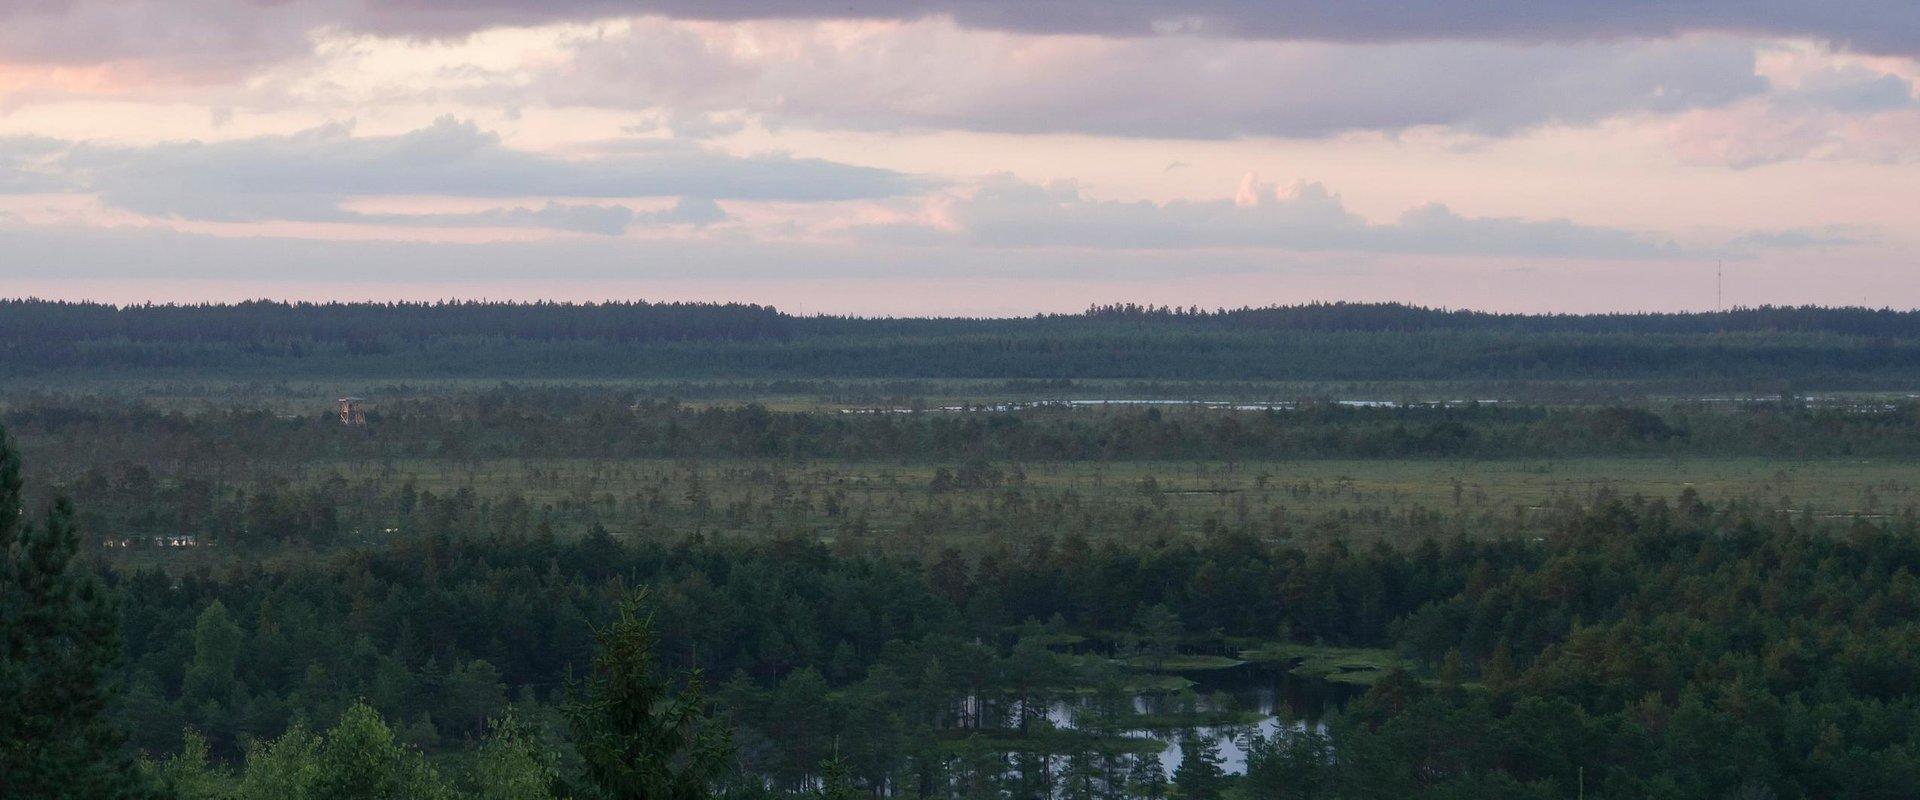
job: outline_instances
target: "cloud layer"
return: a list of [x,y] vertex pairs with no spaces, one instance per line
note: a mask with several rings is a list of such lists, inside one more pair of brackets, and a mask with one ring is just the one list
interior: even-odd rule
[[1751,43],[1722,39],[1539,46],[1495,43],[1370,45],[1216,41],[1186,37],[1128,40],[1020,37],[968,31],[940,21],[860,28],[790,25],[717,29],[644,19],[619,31],[578,38],[565,59],[538,74],[527,94],[554,105],[751,111],[771,118],[823,127],[908,128],[1189,138],[1256,136],[1317,137],[1357,130],[1395,131],[1428,124],[1492,135],[1547,123],[1584,124],[1623,114],[1672,112],[1723,105],[1765,91]]
[[1604,41],[1631,38],[1668,38],[1697,32],[1809,38],[1865,53],[1920,56],[1920,7],[1906,0],[1698,0],[1682,3],[1597,3],[1586,0],[1440,0],[1412,3],[1395,0],[1349,0],[1335,4],[1310,0],[1047,0],[485,0],[459,3],[400,0],[45,0],[0,5],[0,59],[63,63],[122,60],[189,60],[209,70],[300,55],[307,35],[325,29],[410,37],[451,37],[491,28],[643,15],[702,20],[950,18],[969,28],[1025,33],[1142,37],[1171,34],[1248,39],[1338,42],[1498,41],[1523,43]]
[[[729,276],[743,280],[1062,280],[1090,276],[1205,284],[1256,274],[1273,286],[1287,276],[1367,275],[1375,288],[1416,276],[1440,292],[1449,270],[1499,292],[1507,275],[1574,269],[1645,276],[1688,271],[1716,260],[1810,270],[1801,287],[1828,290],[1823,275],[1886,275],[1876,290],[1920,304],[1911,258],[1920,224],[1920,4],[1907,0],[1694,0],[1682,3],[1603,3],[1569,0],[1349,0],[473,0],[0,0],[0,278],[16,281],[159,279],[282,282],[308,275],[418,284],[555,275],[583,281]],[[1251,172],[1325,179],[1280,187],[1237,176]]]
[[1566,220],[1539,221],[1462,216],[1436,202],[1410,209],[1390,224],[1373,224],[1347,209],[1339,198],[1320,183],[1300,182],[1284,189],[1247,175],[1233,199],[1118,202],[1088,198],[1072,185],[1035,186],[1008,179],[994,180],[969,197],[942,207],[940,227],[900,224],[862,228],[859,233],[875,242],[935,244],[955,240],[992,248],[1056,247],[1131,250],[1262,249],[1311,253],[1329,252],[1599,259],[1697,258],[1701,254],[1664,239],[1635,232],[1579,225]]
[[[446,117],[425,128],[395,136],[354,136],[350,125],[331,124],[293,134],[214,142],[187,142],[131,147],[32,139],[0,140],[0,193],[61,192],[93,194],[110,207],[151,217],[228,222],[271,220],[445,226],[539,227],[616,234],[635,222],[703,225],[726,217],[713,200],[817,202],[890,197],[925,190],[931,182],[886,170],[777,155],[740,157],[689,145],[638,143],[617,154],[570,159],[513,150],[472,123]],[[621,205],[548,203],[538,207],[512,207],[473,213],[371,214],[350,211],[342,205],[351,198],[414,196],[477,198],[547,197],[609,199],[679,197],[672,210],[639,214]]]

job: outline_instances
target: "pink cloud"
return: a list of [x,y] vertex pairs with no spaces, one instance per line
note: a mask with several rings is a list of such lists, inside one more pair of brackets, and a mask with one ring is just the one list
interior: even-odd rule
[[1674,153],[1682,161],[1692,165],[1743,168],[1799,159],[1839,159],[1884,162],[1910,161],[1920,157],[1920,109],[1910,108],[1862,114],[1850,114],[1822,108],[1789,108],[1758,100],[1728,108],[1697,110],[1680,115],[1668,126],[1668,138]]

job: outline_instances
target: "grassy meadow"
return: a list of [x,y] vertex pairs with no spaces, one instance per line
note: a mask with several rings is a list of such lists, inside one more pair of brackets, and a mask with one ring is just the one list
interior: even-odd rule
[[1739,501],[1757,510],[1828,517],[1896,515],[1915,506],[1920,472],[1897,459],[1779,460],[1756,458],[1574,458],[1553,460],[1305,460],[1254,462],[1062,462],[1018,464],[958,464],[757,460],[626,460],[522,459],[473,461],[413,460],[373,463],[313,463],[284,476],[296,481],[371,478],[445,496],[467,491],[477,498],[519,497],[536,506],[571,509],[638,504],[711,530],[725,531],[727,507],[778,504],[831,538],[834,519],[857,516],[879,533],[929,513],[1047,502],[1075,504],[1090,514],[1150,514],[1186,532],[1248,516],[1289,519],[1311,528],[1314,521],[1337,518],[1360,532],[1418,510],[1444,517],[1521,519],[1606,492],[1672,499],[1690,488],[1707,501]]

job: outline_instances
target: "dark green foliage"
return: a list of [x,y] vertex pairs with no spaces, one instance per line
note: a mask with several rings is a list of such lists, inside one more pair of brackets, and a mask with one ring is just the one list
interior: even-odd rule
[[[1770,496],[1723,504],[1600,494],[1509,513],[1455,496],[1451,510],[1297,512],[1283,488],[1193,493],[1231,465],[1122,466],[1097,497],[1026,484],[1054,459],[1232,458],[1249,454],[1920,453],[1920,414],[1914,406],[1421,407],[1388,409],[1314,405],[1276,413],[1161,410],[870,415],[692,407],[595,389],[505,389],[385,404],[368,432],[256,410],[39,400],[8,404],[38,453],[84,453],[55,471],[86,500],[87,528],[108,536],[192,532],[218,547],[104,549],[128,655],[125,669],[72,674],[126,680],[115,712],[154,759],[148,773],[186,799],[446,795],[495,798],[767,796],[1445,798],[1905,797],[1920,780],[1920,523],[1893,478],[1874,488],[1892,501],[1859,518],[1824,514]],[[1249,743],[1245,777],[1220,776],[1196,741],[1169,787],[1126,688],[1144,661],[1219,662],[1280,635],[1294,644],[1390,649],[1395,670],[1317,726]],[[527,485],[491,495],[454,475],[471,458],[521,454],[615,458],[636,454],[680,456],[612,496],[524,468]],[[68,507],[30,529],[16,524],[19,503],[1,503],[11,571],[53,561],[77,576]],[[1101,323],[1178,331],[1255,326],[1256,320],[1125,312]],[[762,455],[914,459],[901,486],[886,473]],[[79,631],[108,613],[97,585],[75,578],[65,604]],[[432,492],[408,481],[397,460],[427,455],[444,471]],[[671,677],[694,667],[722,677],[708,718],[699,689]],[[293,476],[318,456],[331,466],[296,479],[252,478],[248,466],[280,460]],[[1165,507],[1183,489],[1204,518],[1183,527]],[[1047,711],[1092,693],[1090,713],[1059,725]],[[30,584],[9,578],[7,614],[22,615]],[[590,674],[567,722],[559,687]],[[634,585],[649,587],[649,614],[622,605]]]
[[1141,633],[1143,654],[1157,666],[1176,653],[1184,631],[1180,618],[1164,604],[1156,604],[1143,608],[1135,622]]
[[[1912,781],[1920,739],[1913,618],[1920,608],[1920,530],[1913,519],[1823,522],[1814,518],[1606,496],[1541,530],[1540,542],[1459,540],[1394,549],[1274,544],[1226,528],[1206,537],[1123,547],[1043,540],[973,558],[965,580],[936,591],[933,576],[958,568],[842,555],[802,543],[645,545],[593,540],[427,538],[286,571],[162,580],[146,572],[126,575],[141,642],[186,641],[139,654],[163,691],[200,658],[199,623],[216,597],[255,642],[235,669],[249,696],[211,705],[270,734],[290,705],[316,716],[355,693],[386,698],[389,719],[434,719],[442,752],[469,747],[449,722],[462,714],[498,715],[501,694],[458,713],[462,687],[504,683],[506,695],[526,694],[587,666],[590,646],[558,647],[566,634],[609,619],[609,642],[657,641],[654,657],[675,665],[691,659],[731,676],[716,692],[748,775],[778,791],[815,791],[829,759],[855,784],[963,794],[988,791],[1101,793],[1123,765],[1103,766],[1105,741],[1054,727],[1036,712],[1067,692],[1103,680],[1038,642],[1043,636],[1132,630],[1143,608],[1164,605],[1190,642],[1287,630],[1299,640],[1398,647],[1420,670],[1387,674],[1323,734],[1311,730],[1252,745],[1246,788],[1279,797],[1568,797],[1585,778],[1588,797],[1721,796],[1741,791],[1807,798],[1865,786],[1865,796],[1894,796]],[[708,741],[683,725],[698,702],[678,693],[632,645],[606,651],[650,670],[619,684],[650,700],[653,737],[683,750]],[[614,575],[652,585],[654,617],[619,613]],[[1175,794],[1215,791],[1197,745]],[[280,641],[299,642],[307,672],[274,665]],[[1133,759],[1134,796],[1155,792],[1149,757]],[[1124,701],[1088,722],[1090,732],[1124,727]],[[615,757],[600,761],[616,781],[639,773]],[[496,677],[471,678],[480,659],[503,664]],[[706,772],[708,788],[736,779]]]
[[336,726],[321,741],[313,762],[313,778],[304,795],[315,800],[435,800],[452,796],[448,788],[418,752],[398,741],[392,731],[371,707],[357,703],[347,709]]
[[866,795],[855,786],[851,771],[847,764],[836,755],[822,765],[820,786],[815,795],[819,800],[857,800]]
[[595,634],[600,649],[585,687],[566,707],[574,745],[585,766],[584,794],[613,800],[700,800],[711,796],[728,769],[731,749],[726,732],[709,721],[698,673],[693,673],[677,692],[653,665],[656,631],[651,613],[642,609],[643,597],[636,594],[622,601],[616,620]]
[[1301,730],[1283,731],[1271,737],[1253,736],[1247,744],[1247,772],[1243,782],[1248,796],[1269,800],[1319,800],[1335,797],[1335,755],[1330,737],[1321,731],[1308,727]]
[[127,374],[272,379],[332,376],[542,378],[696,377],[772,380],[943,378],[1226,380],[1645,379],[1773,385],[1782,374],[1804,384],[1911,386],[1920,374],[1920,313],[1856,308],[1755,308],[1708,314],[1511,315],[1375,304],[1339,303],[1226,311],[1120,306],[1020,319],[917,319],[795,318],[753,305],[614,303],[291,304],[264,302],[218,305],[114,307],[96,304],[0,300],[0,375],[90,377]]
[[[418,751],[400,742],[379,714],[363,704],[353,704],[325,735],[316,736],[297,726],[275,739],[253,743],[237,776],[209,758],[206,740],[189,728],[180,752],[161,762],[147,764],[147,772],[176,800],[450,800],[457,795]],[[472,795],[479,800],[544,800],[552,796],[540,792],[540,763],[524,754],[502,751],[525,748],[493,739],[484,747],[474,775],[490,782]]]
[[193,635],[194,652],[192,662],[187,666],[181,691],[183,697],[196,700],[224,701],[238,688],[234,682],[243,644],[243,632],[231,618],[223,604],[217,598],[198,616]]
[[540,740],[536,731],[510,712],[492,723],[487,738],[480,746],[468,794],[479,800],[549,800],[556,797],[555,790],[559,780],[558,756]]
[[1165,797],[1168,791],[1167,781],[1162,764],[1157,756],[1141,756],[1135,758],[1129,769],[1126,780],[1128,796],[1145,800],[1152,800]]
[[180,751],[157,764],[147,762],[145,766],[155,785],[159,787],[164,796],[180,800],[234,800],[237,790],[232,776],[219,764],[211,760],[207,741],[192,728],[183,733]]
[[104,304],[0,300],[0,340],[78,343],[117,340],[136,342],[218,342],[242,345],[335,342],[344,344],[350,354],[373,355],[405,343],[438,338],[554,341],[559,340],[655,341],[752,339],[785,335],[789,321],[771,308],[744,304],[613,302],[599,304],[454,302],[432,303],[291,303],[256,301],[233,304],[110,306]]
[[144,786],[121,734],[108,713],[119,674],[118,614],[106,589],[88,564],[76,560],[80,543],[71,503],[58,499],[39,524],[23,521],[19,461],[4,430],[0,430],[0,778],[9,799],[78,798],[101,800],[144,796]]
[[1198,735],[1187,735],[1180,740],[1181,761],[1173,774],[1174,796],[1182,800],[1220,800],[1226,784],[1218,745],[1212,738]]

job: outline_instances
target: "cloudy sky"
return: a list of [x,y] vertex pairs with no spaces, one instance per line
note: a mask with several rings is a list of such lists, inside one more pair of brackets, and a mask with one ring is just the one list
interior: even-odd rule
[[0,0],[0,294],[133,302],[275,298],[742,299],[808,312],[1010,315],[1122,300],[1212,307],[1354,298],[1507,310],[1712,309],[1722,269],[1726,304],[1803,303],[1920,307],[1920,4],[1907,0],[1694,0],[1684,3],[1594,3],[1587,0],[1345,0],[662,0]]

